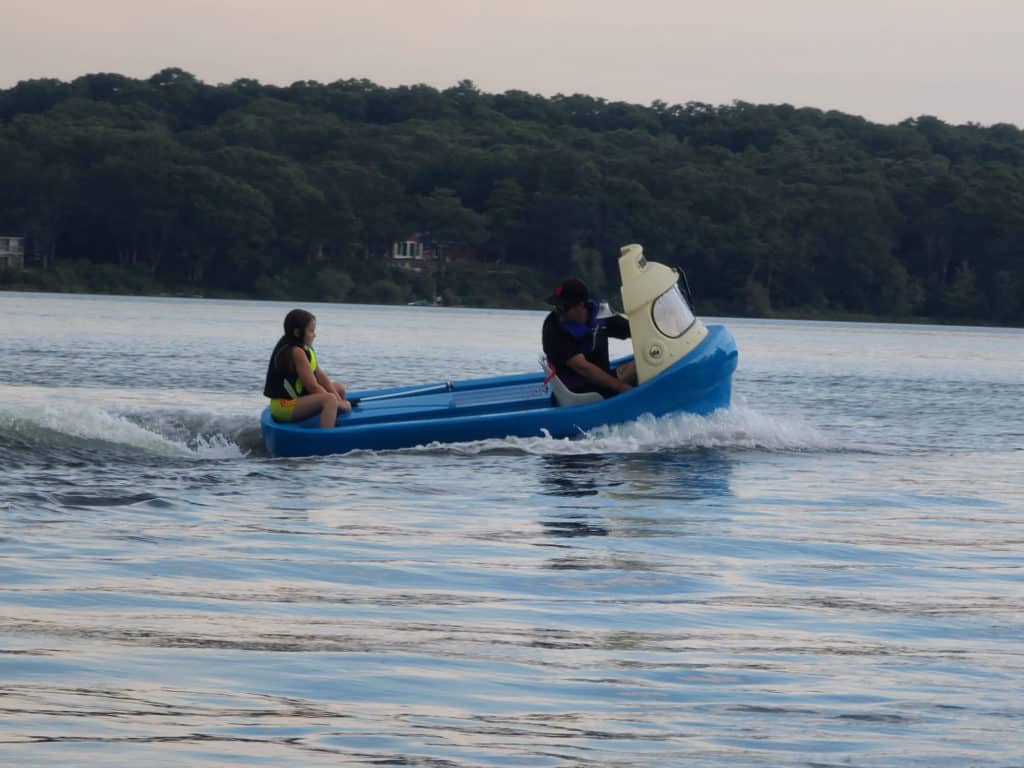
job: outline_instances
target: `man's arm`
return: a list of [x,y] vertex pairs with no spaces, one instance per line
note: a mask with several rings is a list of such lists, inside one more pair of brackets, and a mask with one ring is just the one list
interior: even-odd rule
[[579,374],[590,383],[600,388],[620,393],[629,391],[633,386],[606,372],[599,367],[588,361],[583,354],[577,354],[567,360],[567,366]]

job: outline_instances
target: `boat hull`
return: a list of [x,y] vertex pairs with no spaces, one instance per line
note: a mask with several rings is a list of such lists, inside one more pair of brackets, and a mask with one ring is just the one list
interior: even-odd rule
[[739,356],[732,336],[724,326],[710,326],[704,342],[670,368],[633,390],[599,402],[570,406],[556,406],[544,381],[543,372],[352,393],[363,400],[352,413],[340,416],[335,428],[319,429],[317,416],[292,424],[274,423],[267,408],[261,416],[261,429],[268,452],[273,458],[343,453],[355,450],[387,450],[437,443],[463,442],[508,437],[575,437],[600,426],[632,421],[646,414],[660,416],[677,412],[707,414],[730,405],[733,373]]

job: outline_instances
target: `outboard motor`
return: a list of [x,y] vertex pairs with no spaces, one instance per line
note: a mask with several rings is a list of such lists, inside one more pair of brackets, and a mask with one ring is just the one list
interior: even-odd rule
[[643,383],[669,367],[693,350],[708,334],[707,328],[694,315],[678,286],[679,273],[669,266],[646,260],[641,245],[631,244],[622,247],[619,264],[622,285],[621,289],[624,311],[628,315],[639,383]]

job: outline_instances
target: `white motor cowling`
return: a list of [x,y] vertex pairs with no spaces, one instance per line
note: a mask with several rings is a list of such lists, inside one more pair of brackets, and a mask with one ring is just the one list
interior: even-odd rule
[[623,306],[629,320],[639,382],[643,383],[669,367],[693,350],[707,335],[707,328],[693,314],[677,283],[680,274],[666,265],[646,260],[641,245],[631,244],[622,247],[619,262]]

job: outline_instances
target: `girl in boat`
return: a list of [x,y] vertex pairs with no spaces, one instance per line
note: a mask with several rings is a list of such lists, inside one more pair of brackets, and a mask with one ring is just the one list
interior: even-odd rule
[[324,369],[318,365],[316,355],[311,345],[316,336],[316,317],[309,312],[301,309],[293,309],[284,318],[284,334],[277,343],[270,358],[263,395],[270,398],[270,413],[275,422],[301,421],[315,414],[320,413],[320,428],[334,427],[338,412],[349,413],[352,406],[345,398],[346,391],[343,383],[331,380]]

